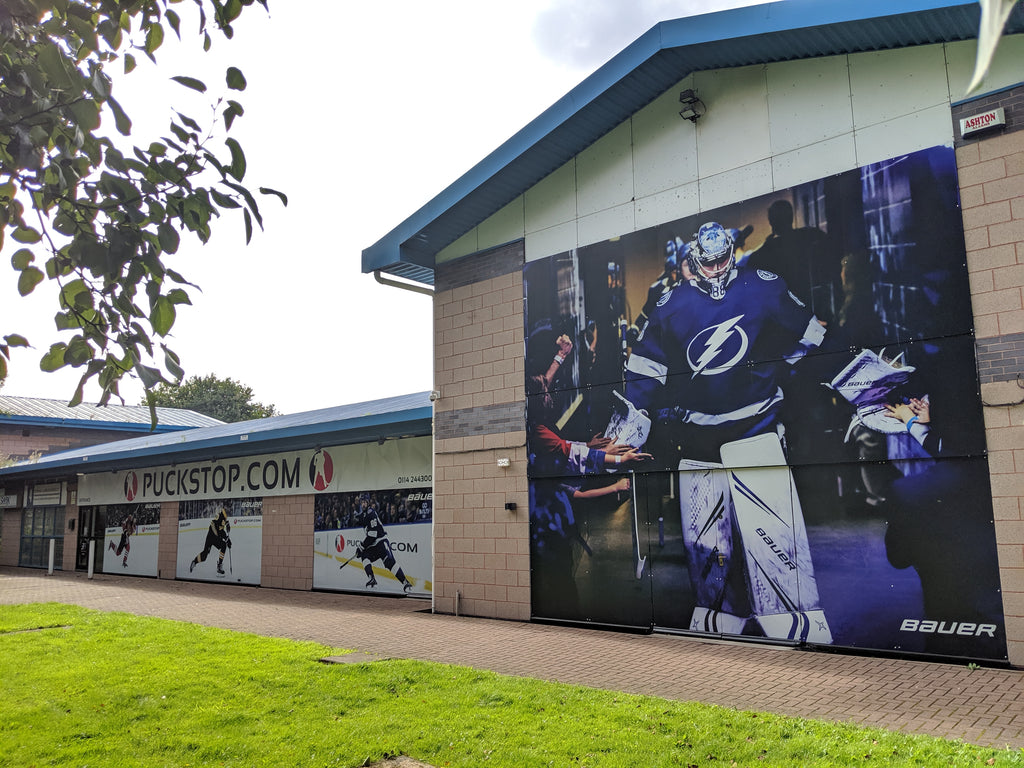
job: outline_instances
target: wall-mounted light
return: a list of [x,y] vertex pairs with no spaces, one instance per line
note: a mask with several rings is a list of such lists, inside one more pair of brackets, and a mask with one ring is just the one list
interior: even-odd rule
[[687,89],[680,93],[679,100],[682,107],[679,113],[680,117],[695,123],[697,119],[706,113],[706,108],[702,101],[696,96],[695,91],[691,89]]
[[497,460],[497,466],[502,468],[506,468],[510,467],[510,459],[506,457],[499,457]]

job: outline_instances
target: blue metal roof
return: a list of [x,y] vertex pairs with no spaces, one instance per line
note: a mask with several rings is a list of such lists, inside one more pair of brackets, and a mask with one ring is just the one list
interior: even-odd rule
[[410,436],[431,435],[432,406],[428,391],[300,413],[161,434],[155,434],[56,453],[0,469],[0,483],[9,480],[40,480],[74,474],[251,455],[263,453],[306,449],[321,445],[339,445]]
[[[380,271],[432,285],[435,254],[485,220],[692,72],[977,38],[980,15],[979,3],[947,0],[786,0],[659,23],[589,77],[406,220],[362,253],[362,272]],[[1017,3],[1005,29],[1009,33],[1024,32],[1024,3]]]
[[[137,432],[151,432],[151,414],[148,406],[104,405],[84,403],[71,407],[61,400],[0,395],[0,424],[9,424],[23,426],[80,428],[86,429]],[[158,423],[154,432],[166,432],[217,425],[224,422],[191,410],[165,407],[157,407]]]

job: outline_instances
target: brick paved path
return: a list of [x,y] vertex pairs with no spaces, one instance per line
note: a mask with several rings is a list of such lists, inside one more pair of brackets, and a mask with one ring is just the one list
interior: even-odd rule
[[324,644],[392,658],[410,658],[462,665],[503,673],[681,700],[695,700],[735,708],[842,721],[963,740],[988,746],[1024,748],[1024,671],[986,668],[971,670],[962,665],[833,654],[750,644],[716,642],[664,635],[640,635],[567,627],[430,614],[429,601],[294,591],[139,578],[102,574],[89,581],[84,574],[0,568],[0,604],[58,601],[106,611],[122,611]]

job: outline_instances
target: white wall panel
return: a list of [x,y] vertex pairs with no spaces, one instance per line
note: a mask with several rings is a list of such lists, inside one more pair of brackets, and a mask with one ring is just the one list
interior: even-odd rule
[[576,190],[575,161],[570,161],[527,190],[524,195],[525,231],[529,233],[576,220]]
[[478,248],[483,249],[491,248],[522,238],[525,233],[523,196],[520,196],[484,221],[478,227]]
[[[1021,83],[1024,79],[1024,35],[1014,35],[1002,38],[987,75],[975,96],[1009,87]],[[946,55],[950,101],[957,102],[969,98],[965,92],[973,73],[976,55],[976,40],[946,44]]]
[[854,123],[857,129],[882,123],[942,104],[948,105],[948,90],[945,65],[945,52],[942,44],[894,50],[849,55]]
[[767,66],[766,77],[772,153],[778,155],[798,148],[811,146],[840,135],[852,133],[853,119],[847,56],[836,56],[818,59],[776,63]]
[[863,165],[879,161],[928,147],[940,145],[951,145],[953,141],[952,121],[948,104],[943,104],[935,107],[859,130],[855,134],[857,161],[856,165]]
[[707,107],[707,113],[697,121],[697,153],[699,176],[704,178],[745,166],[770,157],[771,149],[768,127],[768,105],[766,92],[765,67],[760,66],[696,73],[693,78],[698,96]]
[[576,221],[567,223],[534,232],[527,232],[525,240],[525,261],[531,261],[546,257],[572,249],[577,247],[577,230]]
[[785,189],[794,185],[851,169],[857,166],[857,155],[853,131],[845,135],[773,156],[772,161],[773,189]]
[[435,263],[442,263],[456,259],[476,252],[480,250],[478,246],[478,228],[474,228],[438,253],[435,258]]
[[741,168],[732,170],[706,178],[702,178],[699,183],[700,210],[706,210],[773,191],[772,180],[772,165],[770,159],[765,159]]
[[581,217],[630,202],[633,198],[632,135],[630,121],[627,120],[600,139],[577,156],[577,210]]
[[680,104],[677,97],[680,91],[692,86],[689,78],[669,90],[634,116],[633,123],[634,191],[637,199],[663,192],[686,182],[693,181],[697,178],[697,150],[696,128],[694,124],[679,117]]
[[642,198],[638,198],[635,207],[636,229],[639,230],[699,212],[699,185],[697,181],[693,181],[684,185]]
[[580,217],[578,229],[578,240],[580,246],[587,245],[635,231],[636,229],[634,204],[630,202],[622,205],[606,209],[594,214]]

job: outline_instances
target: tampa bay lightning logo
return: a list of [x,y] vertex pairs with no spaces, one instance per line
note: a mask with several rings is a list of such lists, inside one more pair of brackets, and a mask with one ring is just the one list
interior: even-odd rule
[[700,375],[716,375],[728,371],[743,359],[748,349],[749,343],[748,336],[738,323],[745,316],[741,314],[719,324],[708,327],[694,336],[687,348],[687,360],[693,372],[693,377]]

